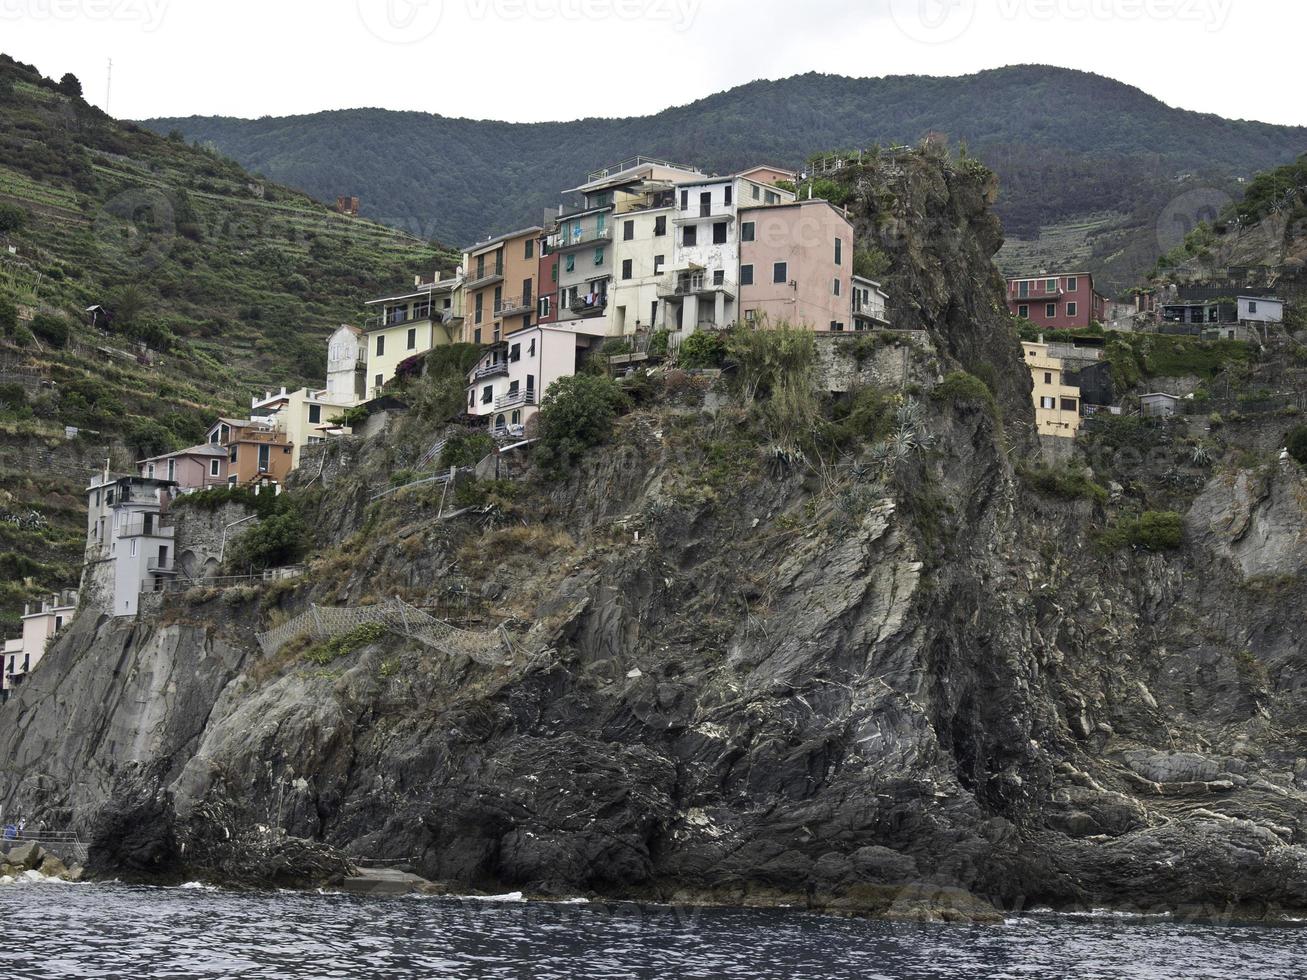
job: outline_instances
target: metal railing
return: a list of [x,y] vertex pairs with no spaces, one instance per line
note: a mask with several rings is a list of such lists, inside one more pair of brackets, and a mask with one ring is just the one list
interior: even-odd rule
[[490,364],[476,369],[474,373],[474,380],[480,380],[486,378],[508,373],[509,366],[507,361],[497,361]]
[[498,316],[511,315],[534,308],[532,297],[511,297],[507,299],[502,299],[499,305],[495,307],[494,313]]
[[701,273],[697,274],[678,276],[674,282],[658,285],[658,295],[664,297],[675,297],[722,291],[733,295],[735,291],[735,283],[724,277]]
[[82,864],[87,860],[87,846],[76,832],[68,831],[53,831],[24,829],[16,839],[2,842],[10,848],[31,842],[35,843],[66,862]]
[[293,565],[280,567],[243,575],[215,576],[194,579],[182,576],[165,583],[160,591],[169,592],[182,592],[194,588],[226,588],[234,586],[267,582],[300,577],[307,571],[307,565]]
[[370,495],[370,501],[375,501],[400,492],[420,485],[450,483],[453,478],[453,472],[449,471],[431,476],[417,479],[394,487],[390,487]]
[[370,606],[348,607],[325,607],[314,605],[306,612],[269,631],[256,634],[256,638],[265,655],[271,655],[293,640],[306,635],[316,640],[343,635],[365,624],[379,624],[398,635],[415,640],[449,655],[462,655],[486,665],[497,666],[510,662],[514,652],[512,641],[503,626],[484,634],[463,630],[437,619],[423,610],[396,599]]
[[612,166],[591,172],[587,175],[587,183],[595,181],[645,165],[653,165],[669,167],[694,173],[703,173],[697,168],[692,167],[642,155],[638,155]]
[[570,230],[561,234],[558,250],[595,243],[612,241],[612,227],[605,226],[604,228],[599,228],[583,230],[579,235]]
[[494,400],[494,406],[496,410],[515,407],[521,405],[535,405],[535,391],[531,389],[525,389],[499,396]]
[[164,522],[157,514],[151,522],[143,519],[129,519],[120,523],[116,534],[119,538],[127,537],[151,536],[156,537],[173,537],[175,533],[175,526],[170,522]]
[[501,278],[504,274],[504,267],[502,263],[498,263],[490,268],[484,268],[478,271],[473,272],[468,278],[464,285],[465,290],[475,289],[481,284],[496,278]]
[[160,558],[156,557],[147,559],[146,567],[148,572],[164,574],[174,574],[176,570],[173,560],[170,558]]

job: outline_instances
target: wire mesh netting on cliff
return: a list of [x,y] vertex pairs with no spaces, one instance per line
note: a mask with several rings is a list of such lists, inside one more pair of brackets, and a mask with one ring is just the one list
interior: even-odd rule
[[255,634],[265,655],[274,653],[291,641],[307,635],[315,640],[325,640],[346,634],[365,624],[379,624],[396,633],[452,656],[465,656],[485,665],[503,665],[513,659],[513,643],[503,626],[488,632],[476,632],[459,629],[397,598],[380,604],[354,607],[331,607],[312,605],[310,610],[266,632]]

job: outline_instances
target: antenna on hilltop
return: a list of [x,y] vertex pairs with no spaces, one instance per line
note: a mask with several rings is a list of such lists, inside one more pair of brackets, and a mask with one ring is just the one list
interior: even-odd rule
[[110,115],[110,104],[112,76],[112,58],[109,57],[107,67],[106,89],[105,106],[105,111],[106,115]]

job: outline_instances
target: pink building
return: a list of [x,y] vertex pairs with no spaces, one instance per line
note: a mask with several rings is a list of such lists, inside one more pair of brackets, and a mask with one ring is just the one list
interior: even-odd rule
[[843,212],[824,200],[814,199],[740,209],[740,314],[746,324],[767,320],[773,327],[783,322],[817,331],[843,331],[851,329],[852,294],[853,228]]
[[523,433],[527,422],[537,413],[540,400],[554,381],[573,375],[586,352],[602,343],[603,335],[587,335],[565,327],[539,326],[518,331],[483,349],[481,359],[469,374],[467,392],[467,415],[487,423],[492,431],[500,435],[518,436]]
[[1007,280],[1007,301],[1011,315],[1029,320],[1042,329],[1085,329],[1093,322],[1103,323],[1106,319],[1107,299],[1095,290],[1092,275],[1085,273],[1073,274],[1050,274],[1037,277],[1012,277]]
[[201,490],[212,486],[223,485],[228,482],[228,451],[224,446],[208,443],[143,460],[138,463],[139,475],[145,478],[165,480],[176,482],[181,490]]
[[25,606],[22,622],[22,637],[5,641],[0,663],[0,699],[7,699],[9,694],[42,659],[49,641],[75,616],[78,599],[77,591],[68,590],[40,603],[39,607]]

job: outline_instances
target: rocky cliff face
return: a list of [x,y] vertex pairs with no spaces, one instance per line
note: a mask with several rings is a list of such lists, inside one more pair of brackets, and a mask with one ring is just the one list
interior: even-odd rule
[[[438,520],[439,493],[411,492],[368,506],[366,488],[425,448],[417,419],[380,442],[337,445],[303,497],[329,551],[304,580],[260,596],[187,594],[140,623],[81,619],[0,716],[0,795],[8,807],[92,831],[101,869],[298,881],[340,870],[336,853],[395,859],[452,886],[762,903],[788,901],[841,910],[984,917],[989,903],[1179,907],[1258,913],[1307,906],[1300,629],[1303,484],[1292,464],[1257,477],[1212,475],[1189,515],[1185,546],[1167,554],[1101,551],[1089,533],[1120,504],[1043,497],[1018,478],[1013,463],[1031,455],[1029,388],[989,259],[1000,242],[984,173],[914,154],[851,174],[863,228],[890,252],[893,300],[933,344],[903,343],[908,368],[899,397],[922,405],[914,449],[889,466],[864,441],[804,466],[769,457],[750,408],[675,375],[562,483],[470,486],[463,517]],[[305,658],[302,646],[260,656],[252,632],[309,604],[359,604],[398,594],[475,628],[502,621],[513,636],[513,662],[493,668],[389,636],[335,659]],[[960,367],[988,378],[995,402],[939,383]]]

